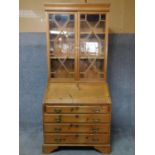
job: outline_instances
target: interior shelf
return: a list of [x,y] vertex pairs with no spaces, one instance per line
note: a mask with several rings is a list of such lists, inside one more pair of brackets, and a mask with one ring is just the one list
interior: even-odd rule
[[[80,29],[80,34],[91,34],[93,31],[93,33],[98,34],[105,34],[105,30],[101,28],[95,28],[95,30],[94,28],[92,32],[91,29],[90,31],[87,29]],[[50,34],[55,34],[55,35],[63,33],[65,34],[69,33],[67,34],[73,34],[76,32],[74,30],[68,29],[62,29],[64,30],[56,29],[52,29],[52,32],[50,29],[49,33],[50,31]]]

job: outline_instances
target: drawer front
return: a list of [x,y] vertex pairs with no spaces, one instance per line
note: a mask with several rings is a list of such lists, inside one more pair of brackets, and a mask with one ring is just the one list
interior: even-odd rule
[[56,144],[60,143],[67,144],[109,144],[110,142],[110,138],[109,134],[44,134],[44,142],[47,144]]
[[71,123],[69,124],[46,124],[45,122],[44,127],[44,132],[62,133],[76,133],[74,132],[81,133],[110,133],[110,124],[85,124],[87,125]]
[[94,106],[54,106],[46,105],[45,108],[45,112],[48,113],[53,113],[58,114],[63,113],[61,114],[66,113],[74,113],[72,114],[76,113],[74,114],[79,113],[109,113],[110,111],[110,105]]
[[86,114],[61,114],[63,115],[55,114],[44,114],[44,122],[47,123],[51,123],[49,122],[54,123],[76,123],[80,122],[87,123],[106,123],[110,122],[111,118],[111,115],[109,114],[90,114],[92,115]]

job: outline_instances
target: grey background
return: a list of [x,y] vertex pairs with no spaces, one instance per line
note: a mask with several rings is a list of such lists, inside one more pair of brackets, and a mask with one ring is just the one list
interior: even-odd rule
[[[20,33],[19,51],[20,58],[19,56],[20,68],[19,67],[20,75],[20,99],[19,97],[20,105],[19,107],[20,109],[19,113],[20,117],[20,155],[35,155],[35,149],[36,151],[36,155],[41,152],[42,134],[42,101],[46,84],[47,78],[47,63],[46,52],[45,33],[29,33]],[[134,155],[134,129],[135,125],[134,120],[134,109],[135,105],[134,98],[134,84],[135,48],[135,38],[134,34],[111,34],[109,38],[109,50],[108,73],[108,80],[110,88],[112,99],[112,142],[115,149],[113,149],[113,154],[117,154],[122,155],[126,154]],[[71,154],[75,154],[76,150],[72,150]],[[62,149],[59,153],[65,154]],[[121,142],[116,140],[121,139]],[[33,143],[31,146],[31,141]],[[119,151],[117,150],[119,146]],[[93,154],[97,154],[96,152]]]

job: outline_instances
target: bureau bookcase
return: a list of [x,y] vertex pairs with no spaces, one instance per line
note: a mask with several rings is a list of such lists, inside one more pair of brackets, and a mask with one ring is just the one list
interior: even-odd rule
[[48,80],[43,103],[43,135],[44,139],[43,146],[43,153],[49,153],[55,150],[60,146],[89,146],[94,148],[103,153],[109,153],[111,148],[110,143],[111,106],[111,100],[107,80],[107,68],[108,46],[108,15],[110,4],[45,4],[46,24],[47,55],[48,63]]

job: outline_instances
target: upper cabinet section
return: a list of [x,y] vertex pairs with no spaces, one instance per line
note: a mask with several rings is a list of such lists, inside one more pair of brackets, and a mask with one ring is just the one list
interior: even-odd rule
[[107,19],[108,19],[106,11],[109,11],[109,5],[93,5],[79,4],[75,5],[71,4],[65,5],[67,4],[61,5],[49,5],[45,7],[47,20],[47,36],[48,68],[48,76],[50,80],[55,81],[78,81],[82,80],[87,81],[93,81],[106,80],[107,64],[107,60],[108,30]]

